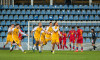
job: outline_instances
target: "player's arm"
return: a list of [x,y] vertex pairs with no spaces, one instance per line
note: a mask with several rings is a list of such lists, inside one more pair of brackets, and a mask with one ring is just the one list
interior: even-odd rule
[[25,34],[23,31],[22,33],[20,29],[19,32],[20,33],[23,35],[28,36],[28,34]]
[[56,32],[60,29],[59,28],[58,26],[56,30],[54,26],[53,28],[54,32]]
[[61,31],[58,31],[59,36],[61,36],[63,35],[59,32]]
[[70,34],[70,30],[67,37],[68,38]]
[[8,30],[8,33],[12,32],[12,29],[10,27]]

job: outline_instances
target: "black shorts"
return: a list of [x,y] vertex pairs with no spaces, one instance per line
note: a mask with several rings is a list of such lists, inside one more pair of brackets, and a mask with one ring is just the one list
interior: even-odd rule
[[93,39],[92,42],[92,44],[95,44],[96,39]]

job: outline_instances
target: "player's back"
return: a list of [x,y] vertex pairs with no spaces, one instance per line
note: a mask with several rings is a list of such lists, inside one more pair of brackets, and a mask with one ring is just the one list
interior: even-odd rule
[[12,34],[13,32],[13,36],[18,36],[19,32],[19,29],[15,28],[11,29],[13,30]]
[[69,32],[71,39],[72,37],[75,38],[76,31],[74,30],[70,30]]
[[[52,36],[57,37],[59,37],[58,31],[59,33],[59,27],[55,26],[54,25],[53,30]],[[57,31],[53,31],[56,30],[57,29]]]
[[83,37],[83,36],[82,33],[83,35],[83,30],[82,29],[78,29],[77,32],[77,36],[79,37]]
[[63,33],[63,40],[67,40],[66,39],[67,34],[65,33]]

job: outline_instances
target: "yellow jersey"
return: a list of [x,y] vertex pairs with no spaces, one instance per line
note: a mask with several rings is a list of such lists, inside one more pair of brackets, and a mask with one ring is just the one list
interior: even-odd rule
[[55,37],[53,38],[58,37],[59,37],[59,27],[53,26],[55,27],[51,27],[53,28],[52,37]]

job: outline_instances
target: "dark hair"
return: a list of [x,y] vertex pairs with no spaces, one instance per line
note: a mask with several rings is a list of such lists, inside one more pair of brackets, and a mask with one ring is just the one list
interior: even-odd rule
[[17,27],[19,24],[16,24]]
[[80,28],[78,25],[77,28]]
[[74,27],[73,25],[72,29],[76,28]]
[[12,24],[10,25],[15,25],[13,24]]
[[52,23],[51,21],[49,24]]
[[55,24],[55,23],[58,21],[55,21],[54,26]]
[[93,31],[94,31],[94,29],[90,29]]

